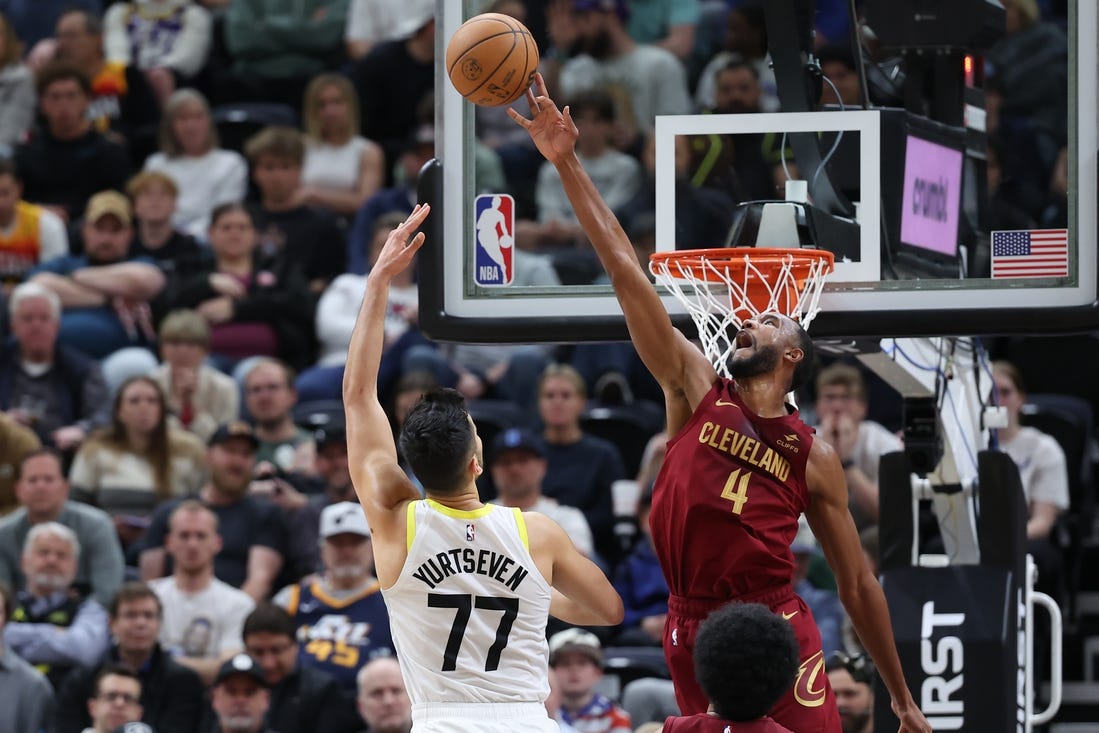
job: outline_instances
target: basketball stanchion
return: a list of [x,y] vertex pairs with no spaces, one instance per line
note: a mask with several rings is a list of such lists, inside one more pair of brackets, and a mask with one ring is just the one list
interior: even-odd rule
[[650,270],[660,284],[665,286],[687,310],[695,324],[704,350],[719,374],[728,378],[728,360],[735,348],[735,335],[745,320],[770,312],[784,314],[796,320],[806,329],[820,310],[820,299],[826,277],[834,269],[834,254],[824,250],[804,248],[756,248],[743,247],[660,252],[650,255]]

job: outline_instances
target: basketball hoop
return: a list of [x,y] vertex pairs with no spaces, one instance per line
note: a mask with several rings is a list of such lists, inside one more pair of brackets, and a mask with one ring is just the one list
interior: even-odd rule
[[727,362],[735,347],[735,334],[745,320],[767,313],[782,313],[797,321],[806,329],[820,310],[819,302],[826,276],[833,271],[834,254],[820,249],[784,248],[723,248],[654,253],[650,259],[650,270],[659,283],[667,287],[686,308],[695,323],[705,352],[720,375],[728,377]]

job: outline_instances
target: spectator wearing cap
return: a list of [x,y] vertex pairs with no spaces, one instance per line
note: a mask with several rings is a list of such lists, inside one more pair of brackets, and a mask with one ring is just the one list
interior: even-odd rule
[[136,672],[127,666],[119,665],[107,665],[101,669],[95,678],[92,693],[87,699],[86,704],[90,717],[90,726],[84,729],[83,733],[111,733],[128,723],[141,720],[143,707],[140,701],[143,691],[143,686]]
[[360,715],[367,724],[367,730],[363,733],[410,733],[412,725],[412,710],[399,663],[395,657],[380,657],[369,662],[358,672],[357,704]]
[[498,494],[495,503],[527,511],[536,511],[549,517],[564,529],[578,549],[589,558],[595,554],[591,530],[583,513],[579,509],[561,504],[542,494],[542,482],[548,469],[542,442],[531,431],[520,428],[510,428],[497,434],[493,440],[490,462],[493,482]]
[[27,582],[23,572],[22,553],[32,527],[48,522],[56,522],[74,531],[81,548],[76,567],[75,582],[90,589],[91,596],[104,606],[109,604],[123,577],[123,555],[112,520],[100,509],[69,499],[69,486],[62,471],[62,457],[55,449],[39,448],[24,455],[17,469],[15,492],[21,506],[0,521],[0,581],[21,589]]
[[193,500],[187,500],[174,508],[170,516],[167,549],[174,562],[174,572],[171,576],[150,580],[149,585],[159,598],[164,614],[159,636],[161,645],[181,664],[193,670],[207,683],[212,679],[222,662],[240,649],[240,632],[245,618],[256,604],[249,595],[215,577],[215,558],[222,546],[217,515],[203,504]]
[[88,201],[82,228],[84,253],[54,258],[32,271],[29,279],[55,292],[61,300],[62,310],[60,341],[98,359],[129,345],[150,345],[155,342],[150,302],[165,286],[165,277],[156,265],[141,258],[128,259],[133,239],[132,212],[128,199],[116,191],[100,191]]
[[[0,731],[41,731],[47,729],[52,722],[56,707],[52,688],[44,675],[19,656],[5,644],[0,641]],[[0,632],[2,632],[14,610],[14,600],[12,592],[7,584],[0,580]]]
[[22,567],[26,585],[16,595],[16,606],[4,631],[4,642],[22,658],[38,667],[56,689],[70,669],[76,666],[94,664],[105,653],[109,643],[106,610],[94,599],[86,597],[82,589],[74,585],[81,548],[75,533],[64,525],[51,521],[36,525],[28,532],[22,553]]
[[589,733],[631,733],[632,727],[628,713],[606,696],[596,691],[596,687],[603,676],[603,651],[598,638],[593,634],[580,628],[571,628],[554,634],[549,641],[549,664],[553,669],[559,683],[561,695],[560,715],[562,720],[577,730]]
[[373,576],[373,552],[370,534],[362,507],[351,501],[332,504],[324,509],[320,519],[321,555],[324,569],[319,577],[285,587],[274,597],[274,603],[285,609],[292,619],[297,639],[303,643],[298,659],[303,666],[322,671],[336,678],[347,692],[354,693],[357,672],[373,658],[395,654],[390,630],[388,614],[377,579]]
[[16,148],[14,159],[24,181],[24,196],[28,201],[45,206],[67,222],[75,221],[81,214],[91,196],[97,192],[110,189],[121,190],[131,170],[131,162],[125,148],[94,129],[89,117],[92,87],[83,70],[67,64],[53,63],[39,71],[36,81],[40,111],[46,123],[26,143]]
[[238,418],[240,406],[240,389],[232,378],[207,365],[205,361],[209,354],[211,333],[209,325],[203,317],[193,310],[181,309],[170,313],[160,324],[159,339],[162,362],[150,375],[161,386],[174,422],[207,442],[218,426]]
[[835,695],[844,733],[873,733],[873,714],[874,702],[873,689],[875,674],[875,669],[870,659],[864,655],[849,656],[841,651],[828,657],[825,667],[830,685]]
[[[260,666],[270,690],[270,705],[265,719],[269,727],[277,727],[279,733],[356,733],[360,723],[351,694],[346,693],[332,676],[315,668],[303,665],[299,660],[299,636],[293,621],[284,609],[272,603],[260,603],[246,620],[243,629],[243,639],[246,651]],[[334,647],[331,652],[334,656],[343,656],[347,651]]]
[[[207,508],[218,518],[214,530],[220,536],[213,560],[213,571],[216,578],[243,591],[257,601],[267,597],[287,555],[286,528],[277,506],[248,494],[258,442],[250,425],[242,421],[234,421],[218,428],[210,439],[206,457],[209,479],[198,495],[199,505]],[[163,577],[171,572],[164,545],[171,526],[169,520],[181,502],[173,500],[161,504],[154,513],[149,528],[141,542],[140,563],[142,578],[147,581]]]
[[141,686],[139,702],[142,709],[140,719],[156,728],[159,733],[194,733],[205,705],[205,688],[196,673],[173,660],[157,641],[163,621],[163,608],[157,594],[144,583],[134,581],[124,584],[115,595],[109,608],[110,628],[114,641],[111,647],[95,666],[77,668],[67,676],[58,691],[58,713],[53,733],[81,733],[92,721],[86,701],[97,696],[96,681],[104,670],[120,667],[136,671]]
[[34,431],[40,441],[66,451],[74,450],[93,428],[110,421],[110,396],[99,364],[81,352],[58,341],[61,318],[61,301],[55,292],[38,283],[26,282],[17,286],[10,295],[8,307],[16,347],[0,349],[0,407],[15,422]]
[[569,98],[587,89],[617,87],[624,91],[616,115],[621,127],[618,147],[626,148],[638,143],[642,133],[654,126],[656,115],[685,114],[691,110],[685,67],[676,55],[662,47],[636,42],[627,29],[630,10],[627,0],[573,0],[573,9],[581,54],[564,63],[561,69],[559,83],[562,95]]
[[313,432],[316,449],[314,460],[315,476],[308,487],[309,494],[308,501],[320,510],[330,505],[342,502],[357,502],[348,462],[346,428],[341,424],[335,423],[319,427]]
[[211,690],[211,707],[217,719],[204,729],[210,733],[271,733],[264,723],[270,704],[270,692],[263,670],[254,659],[243,653],[234,656],[220,666]]
[[798,531],[790,547],[796,563],[793,578],[794,590],[809,607],[820,632],[822,652],[826,655],[843,648],[842,642],[845,613],[836,592],[814,586],[809,580],[810,562],[819,551],[819,546],[804,516],[799,518]]

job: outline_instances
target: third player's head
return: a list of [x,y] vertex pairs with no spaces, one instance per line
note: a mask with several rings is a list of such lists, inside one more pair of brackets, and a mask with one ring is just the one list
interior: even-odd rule
[[775,313],[765,313],[757,317],[745,321],[734,342],[735,349],[729,363],[730,372],[735,379],[744,379],[771,373],[783,368],[790,369],[790,379],[786,392],[793,392],[809,380],[815,360],[815,353],[812,341],[803,327],[796,321],[787,316]]
[[459,493],[481,473],[483,464],[481,441],[466,407],[464,397],[454,389],[437,389],[429,391],[409,413],[401,429],[399,440],[400,450],[413,472],[432,495],[450,495]]
[[793,684],[799,663],[799,649],[791,624],[761,604],[731,603],[713,612],[701,625],[696,637],[694,658],[697,680],[720,717],[732,721],[750,721],[765,715]]

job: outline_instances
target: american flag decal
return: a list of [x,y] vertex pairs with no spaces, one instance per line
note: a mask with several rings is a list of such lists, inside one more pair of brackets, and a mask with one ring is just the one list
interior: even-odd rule
[[1067,229],[992,231],[992,255],[991,274],[993,278],[1050,277],[1068,277],[1068,252]]

